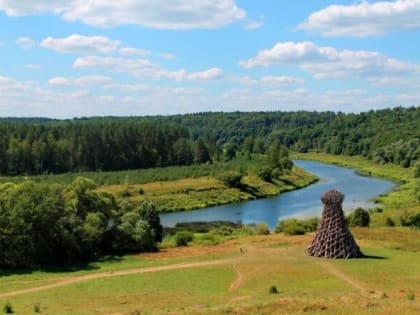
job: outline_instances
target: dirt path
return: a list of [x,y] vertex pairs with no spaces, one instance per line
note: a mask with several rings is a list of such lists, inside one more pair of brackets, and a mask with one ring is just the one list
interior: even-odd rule
[[234,259],[221,259],[215,260],[201,262],[191,263],[184,263],[165,266],[152,267],[140,268],[110,272],[97,273],[86,275],[81,276],[73,277],[47,285],[31,288],[12,291],[4,293],[0,293],[0,298],[6,298],[29,293],[33,293],[41,291],[47,290],[72,284],[90,280],[112,277],[129,275],[173,270],[193,268],[212,266],[232,264],[234,261]]
[[322,266],[323,267],[331,274],[342,280],[350,285],[361,293],[366,294],[367,292],[365,288],[358,282],[350,276],[349,275],[344,273],[338,269],[332,264],[324,261],[318,264]]

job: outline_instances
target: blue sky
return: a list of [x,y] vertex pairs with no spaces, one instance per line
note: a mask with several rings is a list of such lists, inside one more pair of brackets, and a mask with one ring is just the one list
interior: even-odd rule
[[0,0],[0,116],[37,116],[61,118],[110,115],[147,115],[185,113],[208,111],[307,110],[357,112],[396,106],[418,106],[420,97],[420,0],[374,1],[354,1],[194,0],[91,0],[42,0],[32,1]]

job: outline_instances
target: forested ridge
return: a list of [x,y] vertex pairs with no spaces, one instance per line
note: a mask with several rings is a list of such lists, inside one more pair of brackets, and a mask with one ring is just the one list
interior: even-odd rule
[[330,112],[236,112],[230,113],[216,112],[166,116],[81,118],[69,120],[52,120],[41,118],[0,118],[0,174],[7,175],[53,173],[60,173],[72,171],[111,170],[118,170],[175,165],[185,165],[232,158],[238,151],[254,153],[265,153],[275,141],[297,152],[319,151],[339,155],[361,155],[380,163],[393,163],[406,167],[411,167],[420,155],[420,107],[374,110],[357,114],[350,114]]

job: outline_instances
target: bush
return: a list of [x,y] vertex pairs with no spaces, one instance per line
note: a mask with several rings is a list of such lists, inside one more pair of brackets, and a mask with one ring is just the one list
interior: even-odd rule
[[278,294],[278,290],[276,286],[274,286],[274,285],[269,288],[269,293],[272,294]]
[[33,307],[35,313],[40,313],[41,311],[40,303],[35,303]]
[[288,235],[302,235],[306,233],[307,232],[311,232],[316,231],[318,226],[319,220],[317,217],[313,217],[315,218],[310,218],[305,220],[295,219],[288,219],[279,221],[275,229],[275,233],[284,233]]
[[414,228],[420,228],[420,213],[407,213],[406,211],[406,213],[402,215],[400,219],[401,221],[401,225],[406,226],[408,226]]
[[270,233],[269,229],[266,223],[260,223],[256,225],[255,229],[255,233],[258,235],[269,235]]
[[348,218],[349,224],[350,226],[354,227],[358,226],[359,227],[368,227],[370,223],[370,216],[368,211],[362,208],[357,208],[354,212],[350,214]]
[[10,302],[6,302],[3,308],[3,312],[7,314],[10,314],[14,313],[13,307],[12,306]]
[[175,234],[175,242],[177,247],[183,246],[187,246],[189,242],[190,242],[194,239],[194,235],[192,232],[188,231],[180,231]]
[[237,188],[241,186],[241,181],[243,177],[243,173],[237,172],[232,172],[224,174],[220,176],[219,175],[219,180],[220,180],[227,186],[233,188]]
[[286,219],[288,220],[283,220],[278,223],[275,229],[275,232],[278,233],[282,232],[288,235],[302,235],[306,233],[306,231],[305,227],[300,220],[296,219]]
[[131,194],[128,187],[123,188],[120,192],[119,190],[118,194],[119,196],[125,198],[127,198],[131,196]]
[[265,167],[258,172],[258,176],[262,179],[267,182],[272,182],[272,169],[268,167]]
[[386,217],[386,218],[385,222],[386,226],[392,227],[395,226],[395,222],[389,217]]

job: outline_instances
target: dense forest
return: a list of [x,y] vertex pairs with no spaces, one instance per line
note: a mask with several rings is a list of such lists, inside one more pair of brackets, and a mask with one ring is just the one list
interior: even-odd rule
[[420,156],[420,107],[378,110],[355,114],[349,114],[329,112],[261,112],[203,113],[167,116],[86,118],[63,120],[6,118],[0,120],[0,174],[7,175],[52,173],[60,173],[72,171],[119,170],[175,165],[189,165],[195,163],[203,163],[213,160],[229,160],[239,151],[247,153],[264,153],[276,142],[298,152],[317,151],[340,155],[361,155],[380,163],[393,163],[410,168]]
[[0,185],[0,267],[31,267],[66,264],[89,260],[107,254],[116,254],[154,250],[158,241],[162,239],[162,228],[158,214],[153,205],[146,202],[136,206],[130,204],[127,200],[117,203],[113,196],[107,193],[95,191],[96,185],[92,180],[78,177],[68,186],[35,183],[31,181],[26,181],[19,184],[8,183]]

